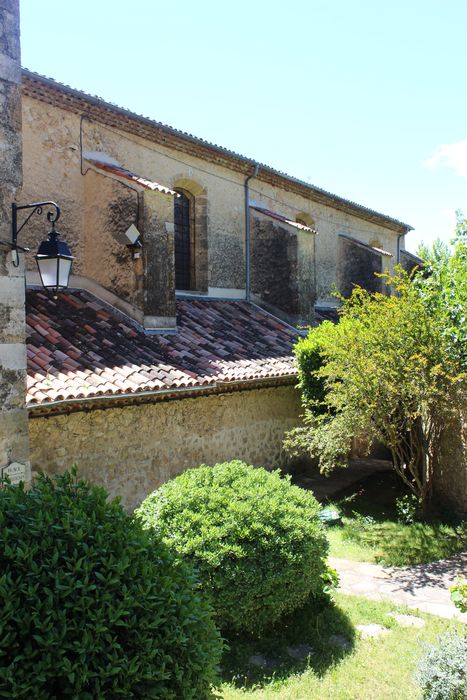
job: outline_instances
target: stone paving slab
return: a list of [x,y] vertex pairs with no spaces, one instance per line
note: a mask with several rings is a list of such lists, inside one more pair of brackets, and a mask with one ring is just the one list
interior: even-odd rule
[[397,613],[393,612],[394,613],[388,613],[388,617],[395,619],[400,626],[405,627],[412,627],[421,628],[425,626],[425,621],[418,617],[411,615]]
[[356,628],[359,632],[363,639],[378,638],[385,635],[389,633],[389,630],[381,625],[377,624],[361,624],[356,626]]
[[357,562],[343,559],[329,558],[329,564],[338,571],[340,579],[339,590],[345,593],[359,595],[376,600],[389,600],[425,612],[448,618],[454,618],[467,623],[467,614],[462,614],[451,601],[449,589],[456,577],[467,572],[467,551],[447,559],[427,564],[396,568],[361,562]]

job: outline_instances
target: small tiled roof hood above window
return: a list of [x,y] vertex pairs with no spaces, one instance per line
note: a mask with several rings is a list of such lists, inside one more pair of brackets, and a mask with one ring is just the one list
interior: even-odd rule
[[317,233],[316,229],[301,223],[288,218],[288,217],[275,211],[269,209],[260,204],[253,200],[249,200],[249,207],[267,216],[280,222],[285,223],[291,226],[300,230],[307,231],[314,234],[318,234]]
[[117,177],[134,183],[144,189],[155,191],[178,197],[178,193],[165,186],[138,175],[120,165],[115,159],[105,153],[96,151],[83,152],[83,159],[87,161],[92,167]]

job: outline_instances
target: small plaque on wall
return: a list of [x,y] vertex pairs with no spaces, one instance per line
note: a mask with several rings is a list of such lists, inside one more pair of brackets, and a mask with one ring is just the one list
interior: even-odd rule
[[26,465],[16,462],[14,462],[9,465],[1,469],[1,478],[4,479],[8,477],[11,484],[18,484],[22,481],[24,482],[26,478]]

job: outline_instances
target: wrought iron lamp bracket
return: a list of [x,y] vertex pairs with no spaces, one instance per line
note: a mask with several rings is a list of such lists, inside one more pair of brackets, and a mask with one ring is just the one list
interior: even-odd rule
[[[52,225],[52,232],[55,232],[55,224],[60,216],[60,208],[54,201],[45,201],[22,205],[12,204],[12,239],[10,244],[13,251],[17,252],[12,264],[16,267],[20,266],[17,251],[29,252],[29,248],[22,247],[18,243],[18,235],[30,220],[34,214],[42,215],[44,207],[53,207],[53,211],[48,211],[46,215],[48,220]],[[27,209],[32,210],[23,222],[18,229],[18,211]]]

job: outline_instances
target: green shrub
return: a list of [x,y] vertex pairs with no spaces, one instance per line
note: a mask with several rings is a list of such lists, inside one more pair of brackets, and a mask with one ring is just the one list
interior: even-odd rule
[[397,514],[399,522],[406,525],[412,525],[416,520],[420,506],[419,499],[413,494],[406,494],[396,499],[395,504]]
[[312,494],[291,485],[289,479],[281,478],[279,473],[251,467],[237,460],[212,467],[206,466],[188,470],[153,493],[143,502],[137,512],[145,526],[161,534],[171,549],[196,567],[203,588],[210,594],[219,625],[224,630],[258,633],[304,603],[309,597],[322,595],[326,577],[322,578],[326,571],[324,560],[329,546],[318,518],[319,506]]
[[451,599],[455,606],[463,613],[467,613],[467,580],[464,576],[456,577],[455,583],[450,589]]
[[41,476],[27,493],[20,487],[6,485],[0,494],[0,698],[47,700],[75,700],[156,698],[160,700],[197,700],[211,697],[210,687],[215,678],[215,668],[220,656],[220,641],[208,606],[195,591],[196,583],[189,567],[175,560],[172,553],[124,512],[118,501],[107,502],[105,490],[77,480],[73,473],[53,478]]
[[304,405],[316,415],[324,414],[326,410],[324,403],[325,393],[324,380],[320,377],[316,376],[316,372],[321,368],[323,364],[321,335],[323,331],[322,326],[332,325],[330,321],[325,321],[320,327],[311,329],[307,337],[299,339],[294,348],[294,353],[298,370],[298,386],[301,392]]
[[416,681],[422,689],[424,700],[466,700],[467,696],[467,638],[451,632],[439,637],[437,646],[430,647],[428,651],[421,661],[416,674]]

